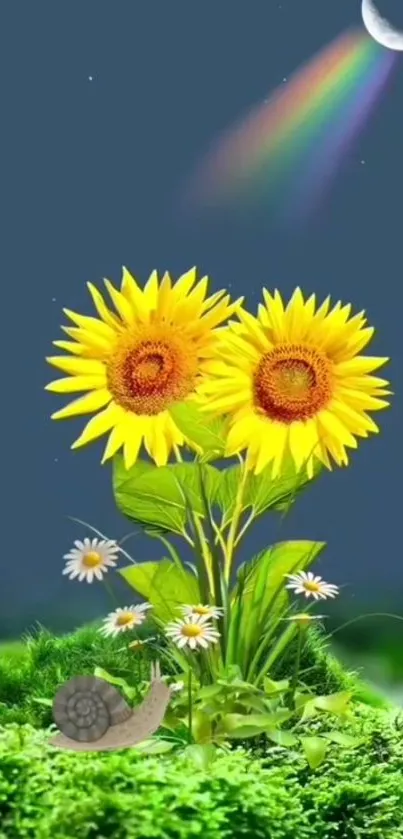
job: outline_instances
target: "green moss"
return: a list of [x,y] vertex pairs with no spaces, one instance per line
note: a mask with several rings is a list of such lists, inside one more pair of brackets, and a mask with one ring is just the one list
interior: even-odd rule
[[[266,744],[261,748],[254,740],[254,751],[239,748],[228,755],[220,755],[206,772],[189,763],[183,753],[149,757],[130,749],[122,752],[79,754],[55,750],[48,744],[49,732],[40,728],[50,723],[50,709],[35,705],[32,695],[53,697],[59,684],[77,672],[92,672],[95,663],[130,680],[134,676],[132,654],[116,653],[122,642],[103,639],[92,626],[58,640],[43,630],[28,642],[23,652],[0,654],[0,699],[4,704],[0,720],[0,839],[148,839],[227,839],[360,839],[403,839],[403,734],[397,725],[395,712],[357,702],[347,732],[363,738],[362,745],[350,751],[331,746],[323,764],[313,772],[299,753]],[[305,649],[303,665],[305,682],[319,685],[322,693],[348,688],[358,697],[366,692],[355,674],[346,673],[324,647],[321,637],[313,632]],[[322,721],[309,722],[309,733],[322,732]],[[364,696],[366,702],[379,703],[379,697]]]

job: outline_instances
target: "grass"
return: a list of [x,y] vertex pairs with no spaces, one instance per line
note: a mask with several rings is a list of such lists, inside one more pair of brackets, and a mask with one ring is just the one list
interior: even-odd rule
[[[322,766],[313,772],[299,753],[250,741],[227,755],[220,755],[207,770],[180,753],[148,757],[132,749],[114,753],[77,754],[55,750],[48,745],[51,709],[34,701],[40,697],[52,699],[60,683],[79,673],[91,673],[97,665],[132,682],[136,677],[135,660],[131,652],[118,652],[123,640],[102,638],[95,624],[60,638],[41,628],[23,642],[0,647],[0,839],[149,839],[273,839],[403,839],[403,738],[394,713],[385,698],[362,683],[355,673],[347,672],[325,647],[318,633],[312,632],[302,660],[303,681],[320,687],[322,693],[349,688],[356,697],[355,715],[347,729],[362,737],[362,744],[353,751],[332,746]],[[276,675],[288,672],[291,661],[284,660]],[[311,734],[320,733],[321,721],[314,721]]]

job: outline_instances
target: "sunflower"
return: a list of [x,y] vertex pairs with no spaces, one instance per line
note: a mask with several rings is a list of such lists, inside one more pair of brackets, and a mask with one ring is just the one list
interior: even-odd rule
[[105,279],[105,284],[115,310],[109,308],[101,294],[91,283],[87,284],[99,318],[89,317],[64,309],[66,315],[75,326],[61,327],[71,340],[55,341],[54,345],[70,354],[46,358],[49,363],[69,376],[47,384],[47,390],[63,394],[88,392],[52,415],[52,419],[60,419],[97,412],[71,447],[78,448],[110,431],[102,462],[110,458],[122,447],[126,469],[135,464],[142,443],[156,465],[165,465],[172,450],[186,442],[170,414],[170,407],[175,403],[194,398],[204,377],[206,366],[214,354],[217,329],[241,304],[241,299],[230,305],[230,296],[221,291],[207,298],[208,277],[204,277],[196,284],[196,269],[190,270],[173,283],[167,272],[159,283],[155,270],[142,290],[132,276],[124,267],[120,291]]
[[367,412],[384,408],[390,404],[381,397],[390,394],[387,381],[370,374],[390,359],[364,356],[359,354],[372,338],[374,328],[367,326],[363,311],[350,319],[351,306],[338,303],[330,310],[330,297],[316,311],[315,294],[306,300],[298,287],[286,307],[277,289],[272,295],[264,288],[264,304],[259,304],[257,318],[242,309],[238,311],[239,322],[232,322],[220,338],[219,358],[208,363],[210,378],[202,385],[201,392],[205,400],[204,409],[219,414],[229,414],[230,426],[227,441],[227,456],[232,456],[246,449],[248,465],[258,474],[270,463],[273,477],[279,474],[285,459],[292,459],[297,469],[306,467],[309,476],[313,476],[315,459],[331,470],[333,461],[338,465],[348,465],[347,448],[357,448],[357,437],[365,437],[379,430]]

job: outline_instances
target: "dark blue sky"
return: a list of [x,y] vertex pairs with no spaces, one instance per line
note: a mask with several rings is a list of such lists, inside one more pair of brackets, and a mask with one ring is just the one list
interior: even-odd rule
[[[69,514],[87,520],[114,538],[121,538],[131,527],[114,511],[108,469],[99,465],[101,445],[71,453],[69,447],[84,421],[51,422],[49,416],[62,402],[42,388],[56,373],[43,362],[60,330],[62,306],[92,314],[86,281],[100,285],[103,275],[118,282],[123,263],[144,281],[153,268],[178,274],[195,264],[211,277],[214,290],[229,286],[234,295],[246,294],[250,308],[256,308],[262,286],[278,287],[287,297],[297,284],[320,299],[329,294],[367,312],[378,333],[371,354],[392,356],[388,373],[396,393],[391,410],[378,415],[382,434],[362,443],[348,470],[337,470],[311,489],[282,527],[282,537],[325,539],[330,546],[319,568],[330,581],[346,585],[345,602],[364,591],[376,599],[383,592],[397,597],[403,586],[400,485],[402,469],[402,241],[403,57],[364,131],[347,156],[323,214],[300,235],[276,231],[263,207],[251,225],[226,217],[194,221],[176,213],[175,197],[178,186],[219,132],[268,95],[286,77],[349,26],[360,23],[359,0],[284,0],[247,3],[134,0],[72,0],[68,3],[7,1],[1,7],[1,81],[2,323],[2,460],[3,516],[0,589],[0,618],[23,627],[34,618],[45,621],[50,614],[88,616],[106,608],[103,590],[68,582],[61,576],[62,556],[84,532],[65,518]],[[158,544],[132,540],[131,548],[136,559],[158,558]],[[249,543],[251,551],[278,535],[262,523]]]

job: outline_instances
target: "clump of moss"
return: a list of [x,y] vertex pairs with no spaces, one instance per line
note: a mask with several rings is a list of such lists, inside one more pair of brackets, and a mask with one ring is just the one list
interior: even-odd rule
[[[101,667],[113,675],[123,677],[130,684],[140,677],[145,679],[149,676],[148,653],[146,644],[141,654],[137,654],[127,649],[127,638],[107,638],[99,633],[99,625],[95,624],[81,628],[74,632],[61,637],[55,637],[52,633],[41,627],[25,639],[22,645],[6,648],[3,654],[0,648],[0,724],[12,722],[29,723],[35,727],[48,726],[51,722],[51,707],[38,703],[37,699],[52,699],[60,685],[73,676],[80,674],[92,674],[95,667]],[[140,626],[137,634],[139,638],[145,638],[153,631],[150,627]]]

